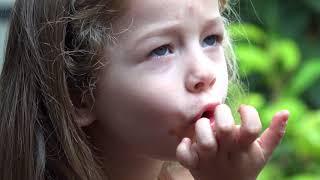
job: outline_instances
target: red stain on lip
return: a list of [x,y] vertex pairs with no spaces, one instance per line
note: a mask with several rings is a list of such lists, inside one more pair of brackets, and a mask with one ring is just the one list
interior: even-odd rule
[[197,114],[191,122],[191,124],[193,124],[198,120],[203,117],[206,118],[208,118],[210,120],[210,124],[213,125],[215,120],[214,121],[214,116],[215,108],[221,103],[212,103],[205,105]]
[[210,124],[213,130],[214,130],[215,121],[214,116],[215,108],[221,103],[211,103],[204,106],[203,107],[194,117],[190,122],[189,126],[184,128],[178,128],[170,129],[168,132],[169,135],[172,136],[176,137],[178,142],[179,142],[185,137],[189,137],[187,138],[193,139],[194,137],[193,138],[195,131],[195,124],[199,119],[203,118],[207,118],[210,120]]

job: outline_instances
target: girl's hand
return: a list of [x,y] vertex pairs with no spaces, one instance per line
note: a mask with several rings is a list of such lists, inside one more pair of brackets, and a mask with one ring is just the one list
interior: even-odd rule
[[254,107],[243,105],[238,109],[241,117],[241,125],[235,125],[233,117],[230,108],[223,104],[216,107],[215,114],[215,125],[211,127],[209,119],[203,117],[197,121],[195,127],[195,139],[193,143],[190,138],[184,138],[178,146],[176,152],[178,161],[189,170],[196,180],[211,180],[215,179],[236,180],[244,180],[255,179],[266,164],[272,153],[279,143],[284,135],[289,113],[288,111],[282,111],[275,114],[269,127],[259,136],[261,129],[261,123],[258,113]]

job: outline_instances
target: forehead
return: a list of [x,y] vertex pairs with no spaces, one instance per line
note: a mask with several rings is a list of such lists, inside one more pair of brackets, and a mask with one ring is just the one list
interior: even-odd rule
[[219,5],[218,0],[127,0],[126,5],[126,10],[124,14],[124,18],[129,19],[135,22],[135,24],[139,24],[139,21],[152,21],[150,22],[161,20],[177,20],[188,17],[196,17],[200,18],[202,17],[206,19],[219,16]]
[[218,9],[218,0],[129,0],[128,5],[129,10],[134,13],[144,13],[140,10],[145,9],[145,13],[148,9],[152,11],[158,10],[164,11],[177,10],[175,11],[184,9],[189,11],[191,12],[197,10],[208,10],[211,8],[217,7]]

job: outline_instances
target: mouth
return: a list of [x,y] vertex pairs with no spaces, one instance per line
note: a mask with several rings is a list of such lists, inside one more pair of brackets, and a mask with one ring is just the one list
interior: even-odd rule
[[197,123],[195,122],[202,118],[206,118],[210,120],[210,124],[213,125],[215,120],[214,117],[215,108],[221,103],[210,103],[212,104],[208,104],[203,107],[197,114],[193,119],[192,122],[192,124]]

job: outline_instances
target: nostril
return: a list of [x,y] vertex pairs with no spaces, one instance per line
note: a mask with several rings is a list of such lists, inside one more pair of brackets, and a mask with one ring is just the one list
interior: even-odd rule
[[204,84],[205,83],[200,82],[198,83],[194,86],[195,90],[198,90],[203,88]]
[[214,83],[215,85],[216,79],[214,78],[210,81],[204,82],[206,81],[197,82],[194,86],[194,90],[199,91],[205,90],[205,89],[213,87]]

